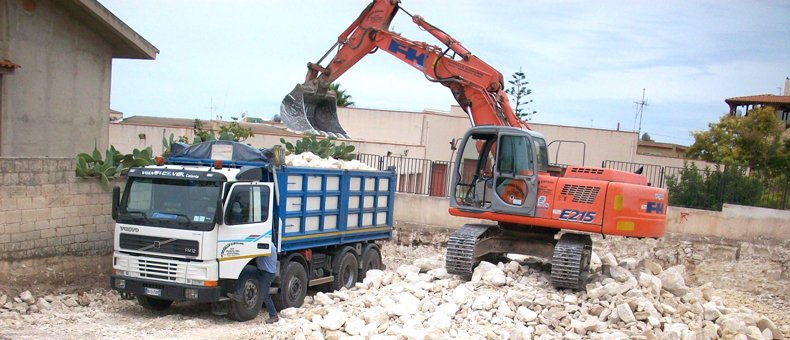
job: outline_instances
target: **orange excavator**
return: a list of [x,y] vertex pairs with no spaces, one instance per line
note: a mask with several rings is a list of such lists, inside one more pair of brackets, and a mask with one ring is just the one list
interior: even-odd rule
[[[473,54],[445,32],[403,9],[398,0],[374,0],[340,36],[336,42],[317,63],[309,63],[306,80],[285,97],[281,106],[281,119],[293,131],[340,137],[349,137],[338,121],[335,95],[328,86],[366,55],[381,49],[422,72],[427,80],[447,86],[460,106],[469,116],[473,127],[466,132],[454,164],[449,214],[495,222],[487,224],[466,224],[452,233],[448,240],[445,266],[448,272],[469,278],[479,261],[496,261],[509,253],[542,257],[551,261],[551,282],[559,288],[583,289],[588,274],[592,248],[591,234],[614,235],[639,238],[663,236],[666,224],[667,190],[650,186],[643,175],[610,169],[573,166],[562,168],[549,165],[547,148],[544,136],[534,131],[514,114],[504,89],[503,75]],[[405,38],[389,30],[390,22],[399,11],[411,17],[414,23],[440,41],[444,48]],[[334,56],[324,67],[320,63],[336,49]]]

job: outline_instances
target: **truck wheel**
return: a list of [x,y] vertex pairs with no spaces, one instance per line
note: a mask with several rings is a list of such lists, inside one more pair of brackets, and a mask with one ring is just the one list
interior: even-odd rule
[[169,308],[173,302],[172,300],[165,300],[146,296],[142,295],[137,295],[137,300],[140,305],[146,309],[156,311],[160,311],[165,310]]
[[358,262],[357,258],[353,252],[347,251],[341,257],[333,271],[334,276],[334,280],[332,283],[332,290],[339,290],[343,287],[352,288],[357,281],[358,271]]
[[231,319],[237,321],[246,321],[256,318],[261,309],[263,300],[260,288],[260,283],[256,267],[248,265],[242,271],[236,283],[235,288],[233,293],[236,298],[231,300],[230,307],[227,313]]
[[306,271],[302,264],[291,260],[288,264],[280,281],[280,286],[277,293],[273,299],[276,309],[281,310],[292,307],[298,308],[302,306],[307,292],[308,283]]
[[363,281],[365,277],[368,270],[377,269],[381,270],[383,267],[381,255],[379,250],[374,247],[369,247],[363,254],[361,260],[362,261],[358,279],[359,282]]

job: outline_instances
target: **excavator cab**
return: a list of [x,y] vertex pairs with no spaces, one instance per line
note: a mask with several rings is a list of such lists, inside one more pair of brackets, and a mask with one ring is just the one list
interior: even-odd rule
[[337,114],[336,93],[325,88],[308,82],[304,84],[297,84],[293,90],[283,99],[280,109],[280,116],[283,122],[289,130],[300,133],[305,133],[329,136],[340,138],[349,138],[346,132],[340,125]]
[[471,129],[465,135],[463,144],[457,157],[451,206],[463,210],[500,212],[534,217],[537,203],[537,190],[538,172],[542,169],[539,148],[542,140],[521,129],[497,126],[479,126]]

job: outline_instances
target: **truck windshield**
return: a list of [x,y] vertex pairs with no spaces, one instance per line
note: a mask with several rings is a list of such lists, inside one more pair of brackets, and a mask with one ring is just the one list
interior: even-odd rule
[[140,178],[130,177],[121,204],[118,222],[159,227],[207,231],[212,230],[215,224],[215,215],[222,182],[163,178]]

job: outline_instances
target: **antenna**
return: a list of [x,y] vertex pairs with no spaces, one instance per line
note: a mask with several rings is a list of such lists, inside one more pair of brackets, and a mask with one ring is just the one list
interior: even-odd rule
[[643,88],[642,99],[633,103],[637,104],[637,107],[635,119],[634,125],[636,125],[636,121],[638,117],[638,134],[640,138],[641,136],[641,129],[642,117],[646,107],[650,105],[646,102],[645,93],[645,88]]
[[210,102],[210,106],[208,108],[210,111],[209,117],[209,121],[213,120],[215,116],[214,113],[215,109],[218,108],[214,105],[213,101],[213,97],[212,97]]

